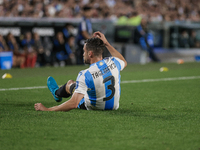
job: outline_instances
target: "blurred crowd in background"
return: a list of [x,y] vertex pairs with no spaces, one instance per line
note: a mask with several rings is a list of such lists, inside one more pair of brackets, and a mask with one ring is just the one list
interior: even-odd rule
[[[26,17],[41,18],[45,17],[54,18],[82,18],[82,9],[86,4],[92,8],[92,18],[101,19],[109,19],[115,21],[119,25],[124,25],[139,26],[138,31],[143,38],[143,32],[147,32],[145,25],[141,24],[142,19],[144,19],[148,22],[178,21],[193,21],[197,22],[200,21],[200,1],[196,0],[0,0],[0,17]],[[53,66],[64,66],[70,64],[77,64],[75,56],[75,39],[76,35],[72,32],[75,27],[71,24],[66,24],[66,26],[63,30],[56,33],[54,38],[44,37],[41,38],[38,33],[27,32],[19,38],[17,40],[10,32],[5,36],[0,35],[0,52],[5,51],[13,51],[13,67],[20,67],[20,68],[50,65]],[[196,34],[195,30],[190,33],[184,30],[181,34],[180,43],[180,47],[200,47],[200,42],[196,41]],[[56,53],[60,49],[65,50],[65,53]],[[148,43],[142,46],[150,47]],[[146,40],[144,39],[139,41],[145,43]],[[68,31],[66,35],[66,30]]]
[[129,17],[133,17],[139,15],[142,17],[148,17],[150,21],[157,21],[155,22],[166,21],[186,20],[195,21],[200,21],[200,0],[0,0],[0,17],[32,17],[36,18],[49,17],[72,18],[80,18],[82,9],[81,9],[85,4],[90,5],[93,9],[93,13],[92,18],[106,18],[115,20],[119,17],[123,15]]
[[[23,36],[22,34],[19,38],[15,37],[14,37],[12,33],[8,33],[4,38],[1,34],[0,37],[0,52],[7,51],[12,51],[13,53],[13,67],[18,67],[22,68],[29,67],[36,67],[49,65],[57,67],[58,66],[62,66],[76,64],[75,55],[74,56],[75,50],[75,36],[74,34],[70,32],[70,28],[73,29],[75,28],[70,24],[66,24],[65,28],[63,28],[63,30],[56,33],[55,37],[52,38],[47,36],[48,37],[40,37],[38,33],[37,32],[31,33],[33,32],[26,32]],[[68,29],[67,35],[66,33],[66,29]]]

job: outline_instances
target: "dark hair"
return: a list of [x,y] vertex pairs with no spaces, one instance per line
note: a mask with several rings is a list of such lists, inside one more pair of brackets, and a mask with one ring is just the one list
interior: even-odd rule
[[92,7],[86,5],[83,7],[83,11],[88,11],[92,9]]
[[86,45],[86,50],[89,51],[93,51],[93,52],[95,56],[99,56],[102,55],[103,52],[105,48],[105,45],[101,39],[97,38],[92,38],[88,39],[85,41]]

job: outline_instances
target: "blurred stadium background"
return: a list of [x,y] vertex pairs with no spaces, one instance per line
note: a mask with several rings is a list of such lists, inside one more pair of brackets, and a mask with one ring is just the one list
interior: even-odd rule
[[[72,60],[59,64],[54,61],[52,56],[54,53],[55,41],[59,34],[61,34],[68,45],[72,52],[76,55],[75,51],[76,47],[75,40],[77,33],[77,27],[81,20],[82,15],[82,7],[89,4],[93,9],[92,19],[93,31],[100,31],[104,33],[108,39],[125,57],[129,63],[138,63],[145,64],[152,60],[150,60],[146,51],[140,45],[137,33],[137,26],[139,26],[143,17],[148,21],[147,29],[153,36],[153,40],[154,52],[162,62],[175,62],[179,59],[182,59],[186,62],[199,61],[200,53],[200,1],[192,0],[0,0],[0,53],[4,51],[14,51],[17,53],[17,57],[22,54],[25,49],[23,41],[27,39],[31,39],[31,47],[27,51],[34,51],[37,56],[37,62],[31,65],[33,67],[47,66],[72,65],[76,64],[76,59],[72,57],[68,58]],[[22,64],[15,67],[25,67]],[[3,59],[1,59],[1,68],[3,64]],[[0,59],[5,55],[0,54]],[[64,32],[68,30],[68,35]],[[105,52],[105,56],[110,54]],[[13,42],[17,44],[10,44]],[[25,60],[18,60],[22,62]]]

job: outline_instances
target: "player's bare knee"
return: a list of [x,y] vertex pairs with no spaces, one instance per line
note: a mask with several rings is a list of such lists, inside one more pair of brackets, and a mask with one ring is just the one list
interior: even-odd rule
[[70,86],[74,83],[76,82],[72,80],[69,80],[65,86],[65,90],[69,93],[71,94],[70,90]]
[[69,80],[66,85],[66,90],[69,91],[70,87],[74,82],[75,84],[75,81],[73,80]]
[[67,82],[67,86],[70,86],[74,83],[76,82],[74,80],[70,80]]

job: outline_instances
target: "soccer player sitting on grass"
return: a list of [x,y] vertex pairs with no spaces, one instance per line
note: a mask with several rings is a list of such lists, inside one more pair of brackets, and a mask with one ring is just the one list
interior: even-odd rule
[[[39,103],[34,104],[35,110],[40,111],[68,111],[77,108],[89,110],[116,110],[119,108],[120,90],[120,73],[127,65],[127,63],[123,56],[113,47],[109,43],[105,37],[102,33],[98,31],[93,34],[93,38],[86,40],[83,50],[85,51],[83,55],[85,64],[90,64],[90,67],[87,69],[79,72],[76,82],[72,80],[70,80],[64,85],[59,88],[55,80],[51,76],[47,80],[47,85],[53,96],[56,101],[58,102],[62,101],[62,97],[68,98],[66,97],[73,96],[69,100],[65,102],[60,105],[48,108],[46,108],[43,104]],[[102,54],[105,47],[107,48],[111,55],[111,56],[104,59],[102,58]]]

